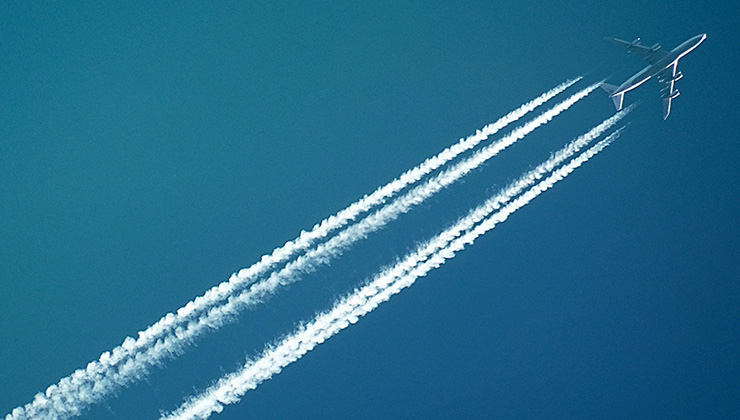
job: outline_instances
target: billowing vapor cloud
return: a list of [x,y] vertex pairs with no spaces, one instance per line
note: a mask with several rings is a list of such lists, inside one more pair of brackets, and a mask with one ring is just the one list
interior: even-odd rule
[[632,108],[627,108],[600,124],[553,155],[546,161],[524,175],[436,237],[422,244],[402,261],[378,274],[372,281],[337,303],[329,311],[317,315],[313,321],[300,327],[297,331],[265,350],[258,359],[248,361],[242,369],[224,377],[199,395],[191,399],[163,420],[205,419],[215,412],[222,412],[224,405],[236,403],[247,392],[281,371],[285,366],[296,361],[312,349],[351,324],[410,285],[433,269],[438,267],[480,236],[506,220],[508,216],[531,201],[606,147],[621,134],[621,128],[595,145],[510,202],[513,198],[591,142],[626,115]]
[[[299,237],[277,248],[252,266],[232,275],[229,280],[214,287],[173,313],[169,313],[154,324],[137,334],[137,338],[127,337],[121,345],[101,355],[98,360],[89,363],[85,369],[79,369],[35,396],[32,402],[16,409],[6,416],[6,420],[43,419],[65,419],[79,415],[86,407],[102,400],[122,387],[144,377],[151,366],[177,354],[196,337],[208,330],[218,328],[247,304],[256,302],[282,283],[292,281],[298,273],[309,269],[321,259],[325,260],[341,250],[332,246],[345,247],[393,218],[393,212],[403,212],[416,203],[408,198],[403,205],[398,205],[375,217],[360,228],[356,228],[331,245],[327,245],[268,280],[253,286],[253,291],[236,294],[248,287],[258,278],[329,235],[352,222],[359,216],[384,203],[398,193],[449,162],[548,101],[582,79],[579,77],[559,85],[476,132],[432,157],[334,215],[320,222],[310,231],[302,231]],[[508,144],[499,148],[488,158],[566,109],[571,105],[551,114],[529,129],[519,128],[518,134],[506,136]],[[449,175],[439,183],[446,185],[457,175]],[[424,200],[418,194],[414,200]]]

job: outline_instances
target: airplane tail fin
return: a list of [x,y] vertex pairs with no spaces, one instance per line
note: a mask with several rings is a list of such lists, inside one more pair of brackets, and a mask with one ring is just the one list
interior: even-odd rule
[[603,83],[601,86],[602,89],[607,92],[612,99],[616,109],[618,111],[622,109],[623,103],[624,93],[620,93],[619,95],[614,96],[613,93],[617,90],[617,86],[609,84]]

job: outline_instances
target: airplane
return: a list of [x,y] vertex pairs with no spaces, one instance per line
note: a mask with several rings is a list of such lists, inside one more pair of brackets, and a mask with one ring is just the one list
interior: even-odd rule
[[679,96],[679,91],[674,88],[674,84],[683,77],[682,73],[677,71],[678,60],[693,50],[706,39],[706,34],[700,34],[691,38],[669,52],[660,50],[661,46],[657,42],[651,48],[640,44],[640,37],[631,42],[613,38],[605,38],[609,41],[631,53],[640,57],[649,64],[648,66],[630,78],[619,86],[605,84],[601,86],[611,97],[617,110],[621,110],[625,93],[639,86],[651,78],[655,76],[661,85],[661,96],[663,100],[663,115],[664,121],[669,116],[671,109],[671,101]]

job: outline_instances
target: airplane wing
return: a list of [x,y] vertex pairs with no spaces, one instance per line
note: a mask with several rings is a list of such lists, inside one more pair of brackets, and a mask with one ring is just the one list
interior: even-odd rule
[[679,91],[675,87],[675,82],[682,77],[680,71],[677,75],[677,61],[657,74],[657,78],[661,86],[661,96],[663,100],[663,111],[664,121],[668,117],[671,111],[671,104],[672,100],[679,96]]
[[622,40],[615,38],[606,38],[606,39],[629,53],[634,54],[640,57],[649,64],[654,64],[669,54],[664,51],[660,50],[660,45],[656,44],[652,47],[647,47],[640,44],[640,39],[638,38],[632,42]]

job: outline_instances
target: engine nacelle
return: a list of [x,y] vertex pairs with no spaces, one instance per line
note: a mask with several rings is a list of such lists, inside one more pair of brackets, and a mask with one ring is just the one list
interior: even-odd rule
[[640,39],[639,37],[637,38],[633,41],[631,42],[630,46],[636,46],[640,44]]
[[679,80],[683,78],[683,74],[681,72],[677,72],[674,77],[673,80],[673,82],[677,82]]
[[651,49],[653,52],[658,51],[661,47],[662,46],[658,43],[654,44],[651,48]]
[[670,99],[674,99],[678,97],[680,94],[680,92],[676,89],[672,95],[670,95]]

